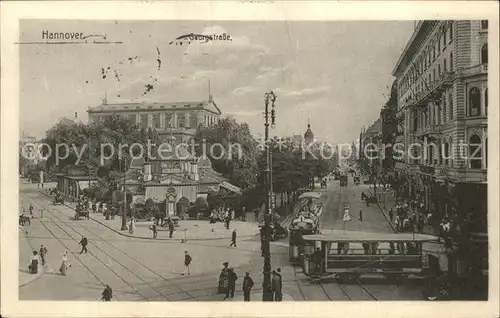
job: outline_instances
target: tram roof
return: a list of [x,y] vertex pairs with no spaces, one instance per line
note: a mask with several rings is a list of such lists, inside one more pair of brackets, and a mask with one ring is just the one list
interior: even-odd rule
[[304,235],[303,240],[312,241],[341,242],[365,242],[369,241],[378,242],[411,241],[418,241],[422,242],[427,241],[435,241],[439,239],[436,236],[423,234],[401,233],[373,233],[350,231],[334,230],[324,234]]
[[306,192],[302,194],[299,197],[299,199],[308,198],[314,198],[318,199],[322,197],[321,193],[315,192]]

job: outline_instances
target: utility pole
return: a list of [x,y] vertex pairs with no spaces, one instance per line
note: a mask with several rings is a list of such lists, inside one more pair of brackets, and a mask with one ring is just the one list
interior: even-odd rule
[[127,230],[126,214],[127,200],[127,196],[125,184],[126,179],[126,175],[125,175],[127,170],[126,157],[124,157],[124,161],[123,184],[123,202],[122,217],[122,221],[121,230]]
[[[272,193],[271,156],[271,151],[268,143],[269,139],[269,126],[270,124],[273,128],[275,124],[275,104],[276,96],[273,91],[265,93],[265,113],[264,111],[265,119],[265,138],[266,160],[266,167],[265,171],[266,177],[266,183],[265,183],[267,195],[265,203],[265,211],[264,218],[265,222],[264,229],[263,252],[264,260],[263,273],[264,277],[263,282],[263,301],[273,301],[271,286],[271,262],[270,247],[271,225],[271,207],[272,209],[271,200]],[[269,104],[271,101],[271,125],[269,122]]]

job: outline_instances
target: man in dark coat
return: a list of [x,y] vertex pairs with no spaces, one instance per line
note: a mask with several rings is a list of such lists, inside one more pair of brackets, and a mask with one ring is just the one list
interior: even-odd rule
[[236,273],[234,272],[234,268],[230,268],[228,274],[228,289],[226,290],[226,294],[224,300],[230,297],[234,299],[235,285],[238,278]]
[[250,301],[250,296],[252,287],[254,286],[254,282],[252,278],[250,276],[249,272],[246,272],[243,282],[243,285],[244,301]]
[[173,221],[169,219],[168,223],[169,233],[169,238],[172,238],[174,230],[174,225]]
[[110,286],[106,284],[104,291],[102,293],[102,300],[105,301],[111,301],[112,297],[112,290]]
[[230,247],[232,246],[237,247],[236,240],[237,236],[236,229],[234,229],[232,233],[232,237]]
[[82,236],[82,238],[80,242],[79,243],[81,246],[82,244],[82,249],[80,253],[81,255],[84,251],[86,253],[88,252],[87,248],[88,242],[87,238],[84,236]]

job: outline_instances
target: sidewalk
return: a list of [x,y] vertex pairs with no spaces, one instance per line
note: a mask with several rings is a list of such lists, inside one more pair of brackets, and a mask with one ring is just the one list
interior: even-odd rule
[[[158,233],[156,240],[166,240],[173,241],[206,240],[231,239],[232,232],[235,228],[237,232],[237,239],[253,237],[259,234],[259,229],[256,222],[247,222],[236,220],[231,221],[229,230],[225,229],[225,224],[221,222],[210,224],[208,220],[179,220],[179,226],[175,228],[172,240],[168,236],[169,232],[167,227],[157,227]],[[114,219],[106,220],[102,214],[90,212],[90,218],[98,223],[123,236],[136,238],[153,240],[152,232],[149,228],[152,223],[147,221],[136,222],[136,227],[134,233],[130,234],[128,230],[124,231],[120,231],[122,223],[121,216],[117,215]],[[68,217],[73,217],[75,212],[76,203],[68,202],[64,204],[71,209],[67,212]]]
[[[428,253],[435,256],[439,259],[439,263],[442,271],[444,272],[448,272],[448,255],[444,246],[444,243],[439,242],[434,242],[423,243],[423,250]],[[396,199],[393,194],[393,191],[391,191],[386,194],[385,208],[379,203],[376,204],[389,223],[389,219],[392,228],[395,233],[398,233],[393,223],[389,218],[388,210],[392,207],[395,212]],[[426,224],[424,228],[424,234],[436,235],[433,231],[429,231],[430,226]],[[370,195],[372,190],[370,187],[369,191]],[[373,206],[373,204],[370,205]]]
[[20,227],[19,230],[19,287],[24,286],[38,279],[44,273],[44,269],[40,262],[37,274],[30,274],[28,270],[28,265],[30,264],[33,250],[35,250],[31,245],[22,227]]

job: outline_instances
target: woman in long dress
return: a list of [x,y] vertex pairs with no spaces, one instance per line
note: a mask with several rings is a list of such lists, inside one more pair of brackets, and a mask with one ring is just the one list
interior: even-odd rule
[[132,234],[134,233],[135,229],[135,221],[133,217],[132,217],[130,222],[129,229],[129,233]]
[[62,257],[62,261],[60,269],[61,274],[64,276],[68,275],[67,274],[67,271],[70,266],[71,266],[68,261],[67,252],[65,252]]
[[33,255],[30,262],[29,266],[28,266],[30,274],[36,274],[38,273],[38,269],[39,259],[38,253],[37,251],[33,251]]

